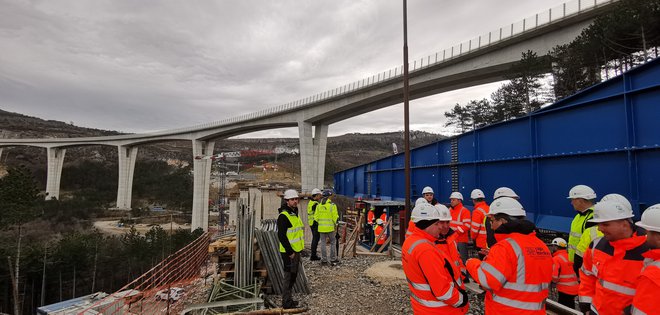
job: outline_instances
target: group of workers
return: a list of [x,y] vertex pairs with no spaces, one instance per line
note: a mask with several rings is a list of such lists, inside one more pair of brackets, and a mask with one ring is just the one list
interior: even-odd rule
[[[513,189],[502,187],[497,189],[489,206],[482,191],[475,188],[470,195],[475,208],[471,213],[462,205],[463,197],[458,191],[450,194],[450,208],[436,201],[431,187],[424,187],[423,196],[416,201],[402,249],[402,262],[409,286],[412,309],[414,314],[466,314],[469,306],[464,284],[472,279],[485,290],[485,314],[546,314],[545,306],[551,284],[558,290],[558,302],[574,310],[577,296],[579,309],[586,314],[660,314],[660,309],[653,299],[654,293],[660,292],[660,204],[650,207],[643,212],[640,222],[633,224],[633,213],[631,203],[623,195],[609,194],[596,203],[596,193],[589,186],[577,185],[570,190],[568,198],[577,213],[571,225],[568,242],[558,237],[547,244],[537,237],[535,224],[526,219],[526,212]],[[479,258],[467,258],[468,233],[479,250]]]

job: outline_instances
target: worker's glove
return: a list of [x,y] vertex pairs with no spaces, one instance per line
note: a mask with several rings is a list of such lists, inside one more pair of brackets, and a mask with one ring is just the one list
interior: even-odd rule
[[579,307],[580,311],[586,314],[591,311],[591,303],[580,302],[579,305]]

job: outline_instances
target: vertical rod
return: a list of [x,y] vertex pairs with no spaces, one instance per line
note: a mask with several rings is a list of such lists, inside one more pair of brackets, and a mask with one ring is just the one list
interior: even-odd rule
[[410,203],[411,196],[410,195],[411,188],[410,173],[410,158],[409,135],[409,84],[408,61],[407,29],[407,0],[403,0],[403,37],[404,41],[403,46],[403,57],[404,73],[403,78],[404,88],[403,92],[404,104],[404,136],[405,158],[404,167],[405,165],[405,211],[406,215],[405,222],[405,229],[407,230],[411,212]]

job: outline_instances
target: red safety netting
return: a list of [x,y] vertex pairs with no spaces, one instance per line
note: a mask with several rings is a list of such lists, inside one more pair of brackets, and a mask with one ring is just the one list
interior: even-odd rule
[[117,291],[97,301],[78,314],[92,314],[97,312],[103,314],[124,314],[128,313],[139,314],[157,314],[171,312],[174,307],[182,301],[187,293],[186,287],[203,275],[202,269],[208,260],[208,248],[210,241],[209,233],[204,233],[200,237],[165,259],[151,269]]

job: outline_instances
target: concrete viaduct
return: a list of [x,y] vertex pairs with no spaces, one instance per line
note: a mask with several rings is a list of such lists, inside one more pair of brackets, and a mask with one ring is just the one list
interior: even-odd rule
[[[4,147],[29,146],[47,148],[47,198],[59,198],[59,185],[66,148],[93,145],[117,146],[119,159],[119,178],[116,207],[120,209],[131,209],[133,173],[139,145],[178,140],[192,141],[193,156],[213,154],[215,140],[252,132],[287,127],[297,127],[299,131],[301,166],[301,183],[303,192],[310,192],[312,188],[323,186],[328,127],[333,123],[402,102],[403,98],[402,66],[365,79],[280,106],[233,118],[197,126],[151,133],[96,137],[27,139],[0,139],[0,157]],[[502,80],[509,67],[519,61],[522,52],[533,50],[540,56],[546,55],[554,46],[572,41],[599,14],[611,8],[615,0],[575,0],[524,20],[499,29],[422,59],[412,61],[410,65],[410,97],[414,99],[448,91]],[[191,229],[208,228],[208,204],[211,164],[211,159],[194,159],[194,192]]]

